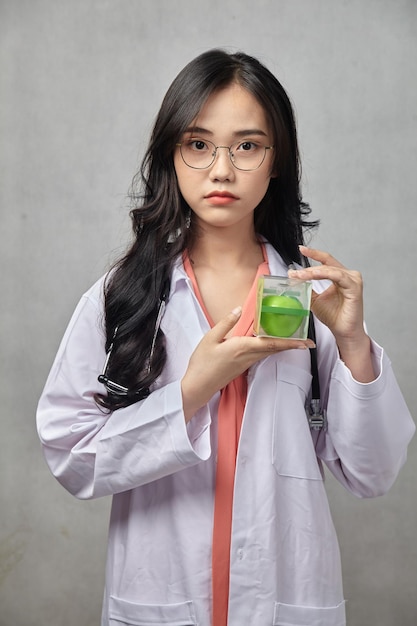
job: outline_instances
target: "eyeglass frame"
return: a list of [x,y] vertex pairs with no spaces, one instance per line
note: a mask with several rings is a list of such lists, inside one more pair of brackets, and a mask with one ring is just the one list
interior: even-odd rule
[[[212,144],[210,145],[214,146],[213,158],[209,165],[203,167],[199,167],[193,166],[188,164],[184,157],[181,149],[184,142],[177,142],[175,145],[180,148],[180,152],[182,160],[186,165],[192,169],[200,170],[204,170],[210,168],[216,160],[218,148],[223,148],[228,150],[229,159],[231,163],[234,168],[240,171],[255,171],[259,169],[265,161],[267,150],[272,150],[276,147],[274,145],[270,146],[262,146],[264,149],[264,154],[262,159],[258,166],[254,168],[244,169],[239,167],[234,163],[233,159],[233,155],[231,150],[233,147],[246,142],[244,141],[238,141],[233,144],[229,146],[221,146],[223,145],[216,146],[212,141],[204,139],[200,139],[202,142]],[[191,137],[188,141],[196,140],[200,138],[197,137]]]

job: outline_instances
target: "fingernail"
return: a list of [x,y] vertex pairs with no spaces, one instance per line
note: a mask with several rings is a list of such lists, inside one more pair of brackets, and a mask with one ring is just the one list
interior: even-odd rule
[[240,315],[242,311],[242,307],[240,306],[239,306],[235,308],[230,312],[236,316],[240,316]]
[[316,346],[314,342],[310,340],[308,340],[304,343],[299,345],[298,348],[304,350],[315,348]]

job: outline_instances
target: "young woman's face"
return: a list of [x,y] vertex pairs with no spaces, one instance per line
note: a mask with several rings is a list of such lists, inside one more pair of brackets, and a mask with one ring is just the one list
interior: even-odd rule
[[[211,95],[190,127],[180,139],[186,159],[189,154],[193,164],[204,165],[204,158],[209,160],[212,153],[212,144],[219,147],[214,161],[207,169],[194,169],[185,163],[178,146],[174,155],[174,164],[180,190],[185,200],[194,213],[193,220],[197,220],[203,231],[209,228],[242,228],[254,230],[254,211],[266,193],[270,181],[274,150],[268,149],[264,151],[263,147],[273,145],[273,138],[263,108],[252,95],[238,84],[231,85]],[[223,147],[236,146],[235,153],[239,159],[239,165],[252,165],[251,151],[264,158],[260,167],[251,171],[243,171],[233,166],[228,150]]]

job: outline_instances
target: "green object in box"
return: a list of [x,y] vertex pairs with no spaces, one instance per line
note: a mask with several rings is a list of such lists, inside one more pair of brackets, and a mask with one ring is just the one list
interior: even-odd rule
[[286,338],[291,337],[297,330],[303,321],[304,317],[309,316],[309,311],[304,309],[300,301],[296,298],[292,296],[282,295],[269,295],[262,298],[262,302],[260,324],[265,333],[272,336]]

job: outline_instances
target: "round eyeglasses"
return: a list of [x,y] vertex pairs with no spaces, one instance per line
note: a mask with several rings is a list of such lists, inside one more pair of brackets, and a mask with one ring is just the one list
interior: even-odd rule
[[215,144],[205,139],[195,138],[193,137],[175,145],[180,148],[181,156],[185,164],[194,169],[207,169],[214,163],[219,147],[228,150],[230,160],[232,164],[236,169],[244,171],[250,171],[258,169],[264,162],[267,150],[272,150],[275,146],[267,146],[261,145],[253,141],[245,140],[237,142],[230,146],[215,146]]

